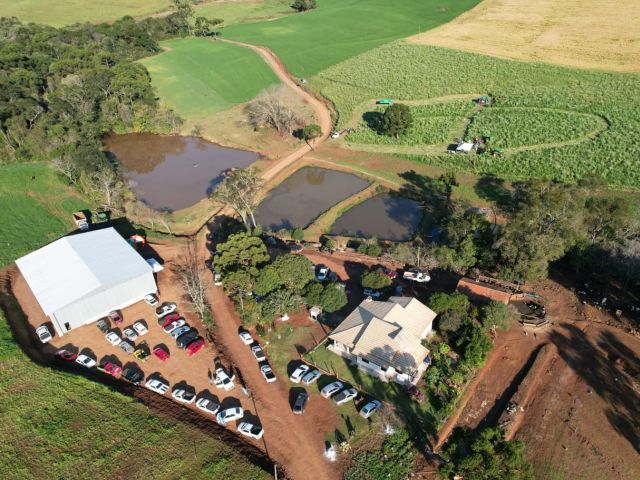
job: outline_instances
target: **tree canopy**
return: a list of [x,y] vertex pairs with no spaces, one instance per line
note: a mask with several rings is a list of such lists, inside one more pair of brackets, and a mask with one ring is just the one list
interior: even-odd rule
[[259,273],[258,267],[267,262],[270,258],[265,245],[261,239],[243,232],[230,235],[226,242],[222,243],[217,246],[218,254],[214,258],[213,265],[216,270],[224,274],[235,271],[245,271],[255,278]]
[[382,129],[386,136],[398,137],[409,129],[413,122],[412,114],[408,106],[400,103],[395,103],[386,108],[382,120]]
[[316,8],[316,0],[294,0],[291,6],[293,9],[299,12],[307,11]]
[[366,288],[377,289],[381,289],[391,285],[392,281],[388,276],[381,272],[373,271],[367,271],[362,274],[361,279],[361,283],[362,287]]
[[312,262],[306,257],[302,255],[287,254],[280,256],[273,262],[272,266],[276,271],[282,285],[286,288],[296,292],[302,292],[306,285],[315,278]]

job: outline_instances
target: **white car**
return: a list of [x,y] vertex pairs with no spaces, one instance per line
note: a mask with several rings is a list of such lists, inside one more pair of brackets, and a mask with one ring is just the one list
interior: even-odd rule
[[185,319],[180,318],[179,320],[175,320],[173,321],[168,325],[163,328],[165,332],[170,334],[175,330],[180,327],[184,326],[186,323]]
[[109,343],[110,343],[114,346],[118,346],[122,341],[121,337],[114,331],[110,331],[106,334],[106,338]]
[[264,433],[263,427],[255,425],[251,423],[247,422],[242,422],[238,425],[237,429],[240,434],[253,438],[257,440],[261,439]]
[[266,360],[266,357],[262,349],[259,345],[254,345],[251,349],[252,352],[257,361],[262,361]]
[[123,330],[123,334],[126,338],[132,342],[133,342],[137,339],[138,335],[134,329],[130,327],[128,327]]
[[200,398],[196,400],[196,407],[201,410],[207,413],[214,415],[217,413],[220,408],[220,405],[209,399],[205,398]]
[[47,343],[53,338],[51,333],[46,325],[42,325],[36,329],[36,333],[38,337],[42,343]]
[[152,391],[153,391],[162,395],[166,393],[169,389],[169,385],[165,383],[158,379],[150,379],[145,383],[145,387]]
[[360,415],[365,419],[370,417],[379,407],[380,409],[381,403],[377,400],[372,400],[372,401],[366,404],[359,412]]
[[350,388],[341,392],[333,397],[333,399],[337,405],[341,405],[353,399],[358,395],[358,391],[354,388]]
[[340,137],[340,135],[341,135],[339,131],[334,131],[331,135],[331,137],[332,139],[336,139]]
[[324,455],[329,461],[334,462],[336,459],[337,455],[332,443],[328,442],[326,442],[325,450]]
[[96,365],[96,361],[90,357],[84,354],[80,354],[75,360],[76,362],[86,368],[91,368],[95,366]]
[[253,343],[253,339],[250,333],[246,331],[240,331],[239,336],[241,340],[245,345],[249,345]]
[[294,383],[300,383],[300,382],[305,374],[309,371],[310,367],[307,365],[303,364],[296,368],[296,370],[294,371],[290,377],[290,381]]
[[227,422],[233,421],[242,418],[244,412],[242,407],[232,407],[234,408],[229,408],[220,412],[216,416],[216,420],[220,425],[225,426]]
[[339,381],[336,381],[326,386],[321,390],[321,394],[324,398],[328,398],[342,389],[344,385]]
[[306,374],[302,379],[302,382],[307,385],[309,385],[315,382],[319,378],[321,374],[319,370],[315,369]]
[[140,321],[136,321],[133,325],[133,328],[139,336],[142,336],[149,332],[146,326],[143,321],[139,320]]
[[260,366],[260,370],[263,376],[268,383],[270,383],[276,381],[276,377],[271,367],[267,364]]
[[217,388],[222,388],[227,391],[231,391],[234,387],[233,378],[236,376],[231,377],[227,374],[223,368],[219,367],[215,373],[215,380],[214,382]]
[[172,397],[178,401],[182,403],[188,404],[192,403],[195,399],[196,395],[183,389],[174,389],[172,393]]
[[327,278],[330,272],[329,268],[324,265],[319,265],[317,269],[316,277],[318,281],[325,281]]
[[163,305],[156,309],[156,314],[158,318],[161,318],[167,315],[176,311],[178,306],[174,303],[166,303],[168,304],[163,304]]
[[147,294],[149,295],[145,295],[144,300],[148,305],[153,306],[157,305],[159,302],[157,296],[153,294]]

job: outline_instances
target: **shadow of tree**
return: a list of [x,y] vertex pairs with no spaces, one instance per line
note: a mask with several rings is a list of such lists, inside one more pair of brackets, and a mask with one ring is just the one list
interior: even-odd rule
[[479,179],[474,187],[474,191],[479,197],[495,204],[497,208],[504,211],[510,209],[512,202],[512,198],[511,193],[507,187],[504,179],[491,175],[482,175]]
[[379,135],[383,135],[383,113],[374,111],[372,112],[366,112],[361,116],[369,128],[375,131]]

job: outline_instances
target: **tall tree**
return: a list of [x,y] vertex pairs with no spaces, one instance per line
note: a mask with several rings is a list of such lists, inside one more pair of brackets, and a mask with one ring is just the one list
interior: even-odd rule
[[397,103],[387,107],[383,115],[382,122],[382,131],[388,136],[392,136],[397,138],[411,127],[413,120],[411,112],[407,105]]
[[307,257],[300,255],[287,254],[278,257],[272,264],[273,268],[277,271],[280,281],[285,288],[298,293],[302,292],[308,283],[314,280],[313,264]]
[[270,258],[264,243],[259,237],[252,236],[246,233],[238,233],[229,236],[227,241],[217,246],[219,254],[215,256],[213,264],[215,269],[223,274],[225,274],[236,271],[242,271],[246,272],[253,277],[257,277],[259,273],[258,267],[267,262]]
[[256,226],[254,214],[258,201],[257,202],[259,192],[263,184],[262,180],[255,168],[248,168],[229,171],[222,182],[217,186],[211,195],[211,199],[220,201],[233,209],[240,217],[248,230]]

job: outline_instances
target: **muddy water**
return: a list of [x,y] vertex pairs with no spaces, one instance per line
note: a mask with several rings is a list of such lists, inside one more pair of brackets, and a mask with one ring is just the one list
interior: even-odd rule
[[254,162],[260,157],[256,153],[222,147],[205,141],[196,137],[166,136],[150,134],[128,134],[126,135],[109,135],[104,142],[106,147],[121,163],[124,175],[137,198],[156,210],[177,210],[191,206],[207,196],[222,179],[222,172],[232,167],[244,168]]
[[299,226],[304,228],[323,212],[343,200],[367,187],[370,183],[355,175],[326,169],[312,167],[304,167],[297,171],[286,179],[265,198],[256,211],[256,221],[267,229],[277,230],[284,228],[291,229]]
[[392,194],[383,194],[371,198],[352,208],[335,221],[331,233],[337,235],[360,237],[369,237],[376,236],[382,240],[401,241],[410,239],[418,227],[422,218],[423,212],[418,202]]

